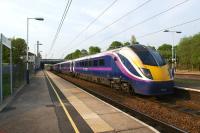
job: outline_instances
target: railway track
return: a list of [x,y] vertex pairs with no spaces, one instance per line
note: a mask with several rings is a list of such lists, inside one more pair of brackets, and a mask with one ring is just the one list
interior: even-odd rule
[[[174,94],[176,95],[172,95],[169,97],[166,96],[162,97],[147,98],[143,98],[145,99],[153,102],[155,102],[162,105],[170,108],[183,113],[186,113],[195,117],[196,117],[200,118],[200,111],[199,100],[198,103],[196,103],[192,101],[184,100],[180,100],[183,98],[179,98],[175,97],[178,95]],[[175,102],[176,100],[176,104]]]
[[[81,85],[76,82],[74,82],[71,80],[67,79],[69,81],[78,86],[84,90],[107,102],[129,114],[143,121],[149,125],[153,126],[154,127],[161,132],[184,132],[189,131],[191,130],[187,130],[185,131],[172,124],[170,124],[166,122],[164,122],[156,118],[152,117],[152,116],[137,110],[120,102],[117,100],[115,100],[108,96],[88,88]],[[60,74],[58,75],[65,79],[66,79],[66,76],[65,74],[64,76]],[[187,109],[182,109],[186,111],[184,112],[189,114],[192,112],[188,113],[187,110]],[[147,98],[146,101],[152,101],[151,100],[148,99],[152,99],[151,98]],[[140,98],[136,97],[136,99],[143,99],[144,102],[145,100],[142,98]],[[157,100],[157,104],[158,102],[160,100]],[[153,102],[154,101],[155,103],[155,100],[152,100]],[[163,104],[163,103],[161,104],[166,105],[165,103]],[[175,105],[174,108],[176,108]]]
[[200,103],[200,74],[189,74],[179,73],[175,75],[175,85],[176,83],[175,90],[176,94],[177,94],[181,97],[189,99],[192,101],[194,101],[198,103],[199,105]]
[[176,73],[175,76],[175,78],[180,78],[187,79],[200,80],[200,74],[184,73]]
[[107,97],[96,92],[83,87],[79,86],[80,87],[84,90],[95,96],[108,103],[121,110],[138,119],[155,128],[159,131],[163,133],[187,133],[187,132],[172,125],[161,121],[154,118],[141,112],[129,107],[119,103],[119,102],[116,101],[111,99],[112,98]]

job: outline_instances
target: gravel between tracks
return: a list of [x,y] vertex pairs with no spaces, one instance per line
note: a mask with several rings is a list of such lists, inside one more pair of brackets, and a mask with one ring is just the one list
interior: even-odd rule
[[64,75],[59,74],[59,76],[61,76],[67,80],[85,88],[90,89],[114,100],[143,113],[148,115],[152,117],[170,124],[174,125],[174,126],[189,132],[198,133],[200,132],[200,118],[184,113],[175,110],[158,103],[143,99],[141,99],[136,96],[131,96],[129,95],[102,85],[97,84],[83,80]]

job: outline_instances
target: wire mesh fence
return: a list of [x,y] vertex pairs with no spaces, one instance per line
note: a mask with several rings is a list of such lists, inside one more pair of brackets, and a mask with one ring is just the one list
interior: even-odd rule
[[[20,87],[26,83],[26,64],[13,64],[13,80],[12,78],[13,82],[13,86],[12,90],[13,92],[18,91],[16,90],[20,88]],[[3,64],[3,77],[2,75],[3,79],[3,99],[4,99],[10,95],[11,95],[10,82],[11,84],[10,71],[10,64]],[[33,65],[30,64],[29,67],[30,72],[30,76],[31,78],[34,73],[33,66]]]
[[3,89],[2,92],[3,90],[3,98],[4,98],[10,95],[11,94],[10,83],[11,82],[10,75],[10,65],[8,64],[3,64],[2,71],[3,72],[2,75],[2,81],[3,85],[2,83],[3,87],[2,85]]

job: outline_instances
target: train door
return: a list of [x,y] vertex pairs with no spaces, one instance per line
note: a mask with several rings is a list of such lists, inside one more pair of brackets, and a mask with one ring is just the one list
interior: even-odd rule
[[112,63],[111,61],[112,67],[112,77],[115,77],[117,75],[116,64],[117,58],[115,57],[113,57],[112,61],[111,59]]
[[74,70],[74,62],[73,61],[69,64],[71,64],[70,68],[70,72],[72,72],[73,74]]
[[119,60],[116,56],[112,58],[113,64],[112,62],[112,67],[113,71],[111,72],[113,72],[112,76],[115,77],[120,77],[121,75],[120,76],[120,71],[117,64],[119,61]]

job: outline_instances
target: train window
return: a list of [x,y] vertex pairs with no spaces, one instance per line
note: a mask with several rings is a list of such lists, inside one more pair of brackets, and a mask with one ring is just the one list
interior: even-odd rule
[[84,65],[84,62],[83,61],[79,62],[81,63],[81,67],[85,66]]
[[156,61],[159,66],[162,66],[166,64],[166,61],[165,60],[157,51],[150,48],[148,48],[148,49]]
[[61,68],[65,68],[65,64],[61,64]]
[[130,46],[130,47],[139,57],[143,63],[147,65],[158,66],[162,66],[166,64],[166,62],[164,58],[155,50],[151,49],[153,48],[146,47],[142,45],[133,45],[135,46]]
[[105,59],[100,59],[99,62],[99,66],[104,66],[105,65],[104,60]]
[[158,66],[158,65],[154,58],[147,48],[142,45],[136,45],[129,47],[136,53],[143,63],[143,64],[147,65]]
[[83,62],[83,66],[84,68],[86,64],[84,60]]
[[98,60],[93,60],[93,66],[98,66]]
[[88,64],[90,68],[92,65],[92,60],[89,60],[89,64]]
[[135,69],[132,65],[127,58],[120,54],[118,54],[122,62],[127,69],[132,73],[137,76],[142,77],[140,75]]
[[88,61],[85,61],[85,67],[88,67]]

